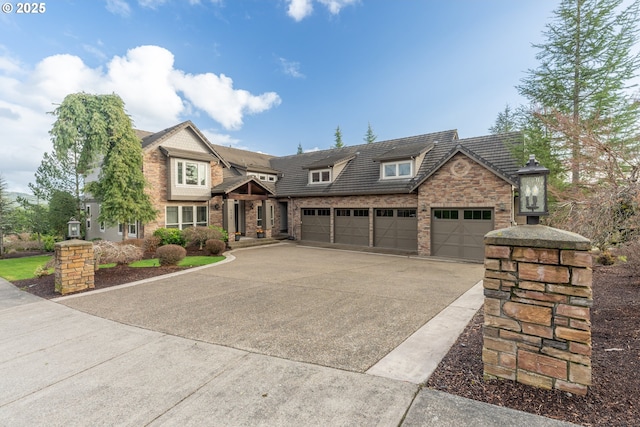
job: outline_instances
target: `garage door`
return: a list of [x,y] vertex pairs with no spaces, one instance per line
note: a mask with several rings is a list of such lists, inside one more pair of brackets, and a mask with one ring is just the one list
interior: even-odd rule
[[484,257],[484,235],[493,229],[493,210],[489,209],[432,209],[431,237],[431,254],[437,256],[483,261]]
[[405,250],[410,251],[417,251],[417,220],[416,209],[375,209],[374,234],[374,245],[378,247]]
[[335,230],[334,241],[336,243],[365,246],[369,246],[369,209],[335,209],[334,230]]
[[330,209],[310,209],[302,209],[302,221],[301,230],[302,234],[301,239],[306,240],[324,242],[330,242]]

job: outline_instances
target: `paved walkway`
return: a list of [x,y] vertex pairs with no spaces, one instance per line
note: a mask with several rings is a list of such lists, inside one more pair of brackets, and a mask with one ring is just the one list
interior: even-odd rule
[[[0,278],[0,425],[23,426],[52,425],[310,425],[457,426],[461,425],[548,426],[563,424],[548,419],[477,402],[422,388],[413,382],[329,367],[181,337],[160,331],[133,326],[87,314],[59,303],[43,300],[20,291]],[[143,284],[118,290],[64,300],[65,304],[99,297],[107,301],[125,290],[148,286]],[[154,301],[121,299],[120,303],[132,306],[153,306]],[[450,306],[448,310],[454,318],[461,312]],[[463,298],[459,302],[463,309],[470,302]],[[178,313],[157,312],[167,318]],[[222,267],[210,267],[209,272]]]

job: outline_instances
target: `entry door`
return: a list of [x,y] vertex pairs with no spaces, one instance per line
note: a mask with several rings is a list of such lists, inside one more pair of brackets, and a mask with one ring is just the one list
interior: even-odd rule
[[239,233],[245,234],[245,201],[241,200],[235,200],[234,207],[234,223],[236,232],[241,232]]

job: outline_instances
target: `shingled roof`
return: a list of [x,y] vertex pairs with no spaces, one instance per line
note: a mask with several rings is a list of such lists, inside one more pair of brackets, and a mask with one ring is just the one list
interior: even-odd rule
[[[432,146],[457,140],[457,130],[452,130],[360,145],[300,154],[283,157],[276,157],[271,159],[271,167],[283,173],[276,183],[276,195],[281,196],[292,196],[355,195],[407,193],[412,191],[419,177],[408,179],[380,180],[380,174],[379,163],[380,159],[395,158],[389,154],[396,149],[408,157]],[[310,165],[325,165],[320,167],[327,167],[338,159],[346,159],[351,157],[344,169],[330,184],[308,184],[308,170]]]

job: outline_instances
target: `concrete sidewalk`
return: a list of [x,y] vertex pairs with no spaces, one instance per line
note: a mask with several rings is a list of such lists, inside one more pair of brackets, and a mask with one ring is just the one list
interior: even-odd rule
[[267,356],[129,326],[83,313],[56,303],[31,296],[0,278],[0,425],[14,426],[159,425],[290,426],[336,425],[427,426],[558,426],[567,424],[422,388],[414,383]]

